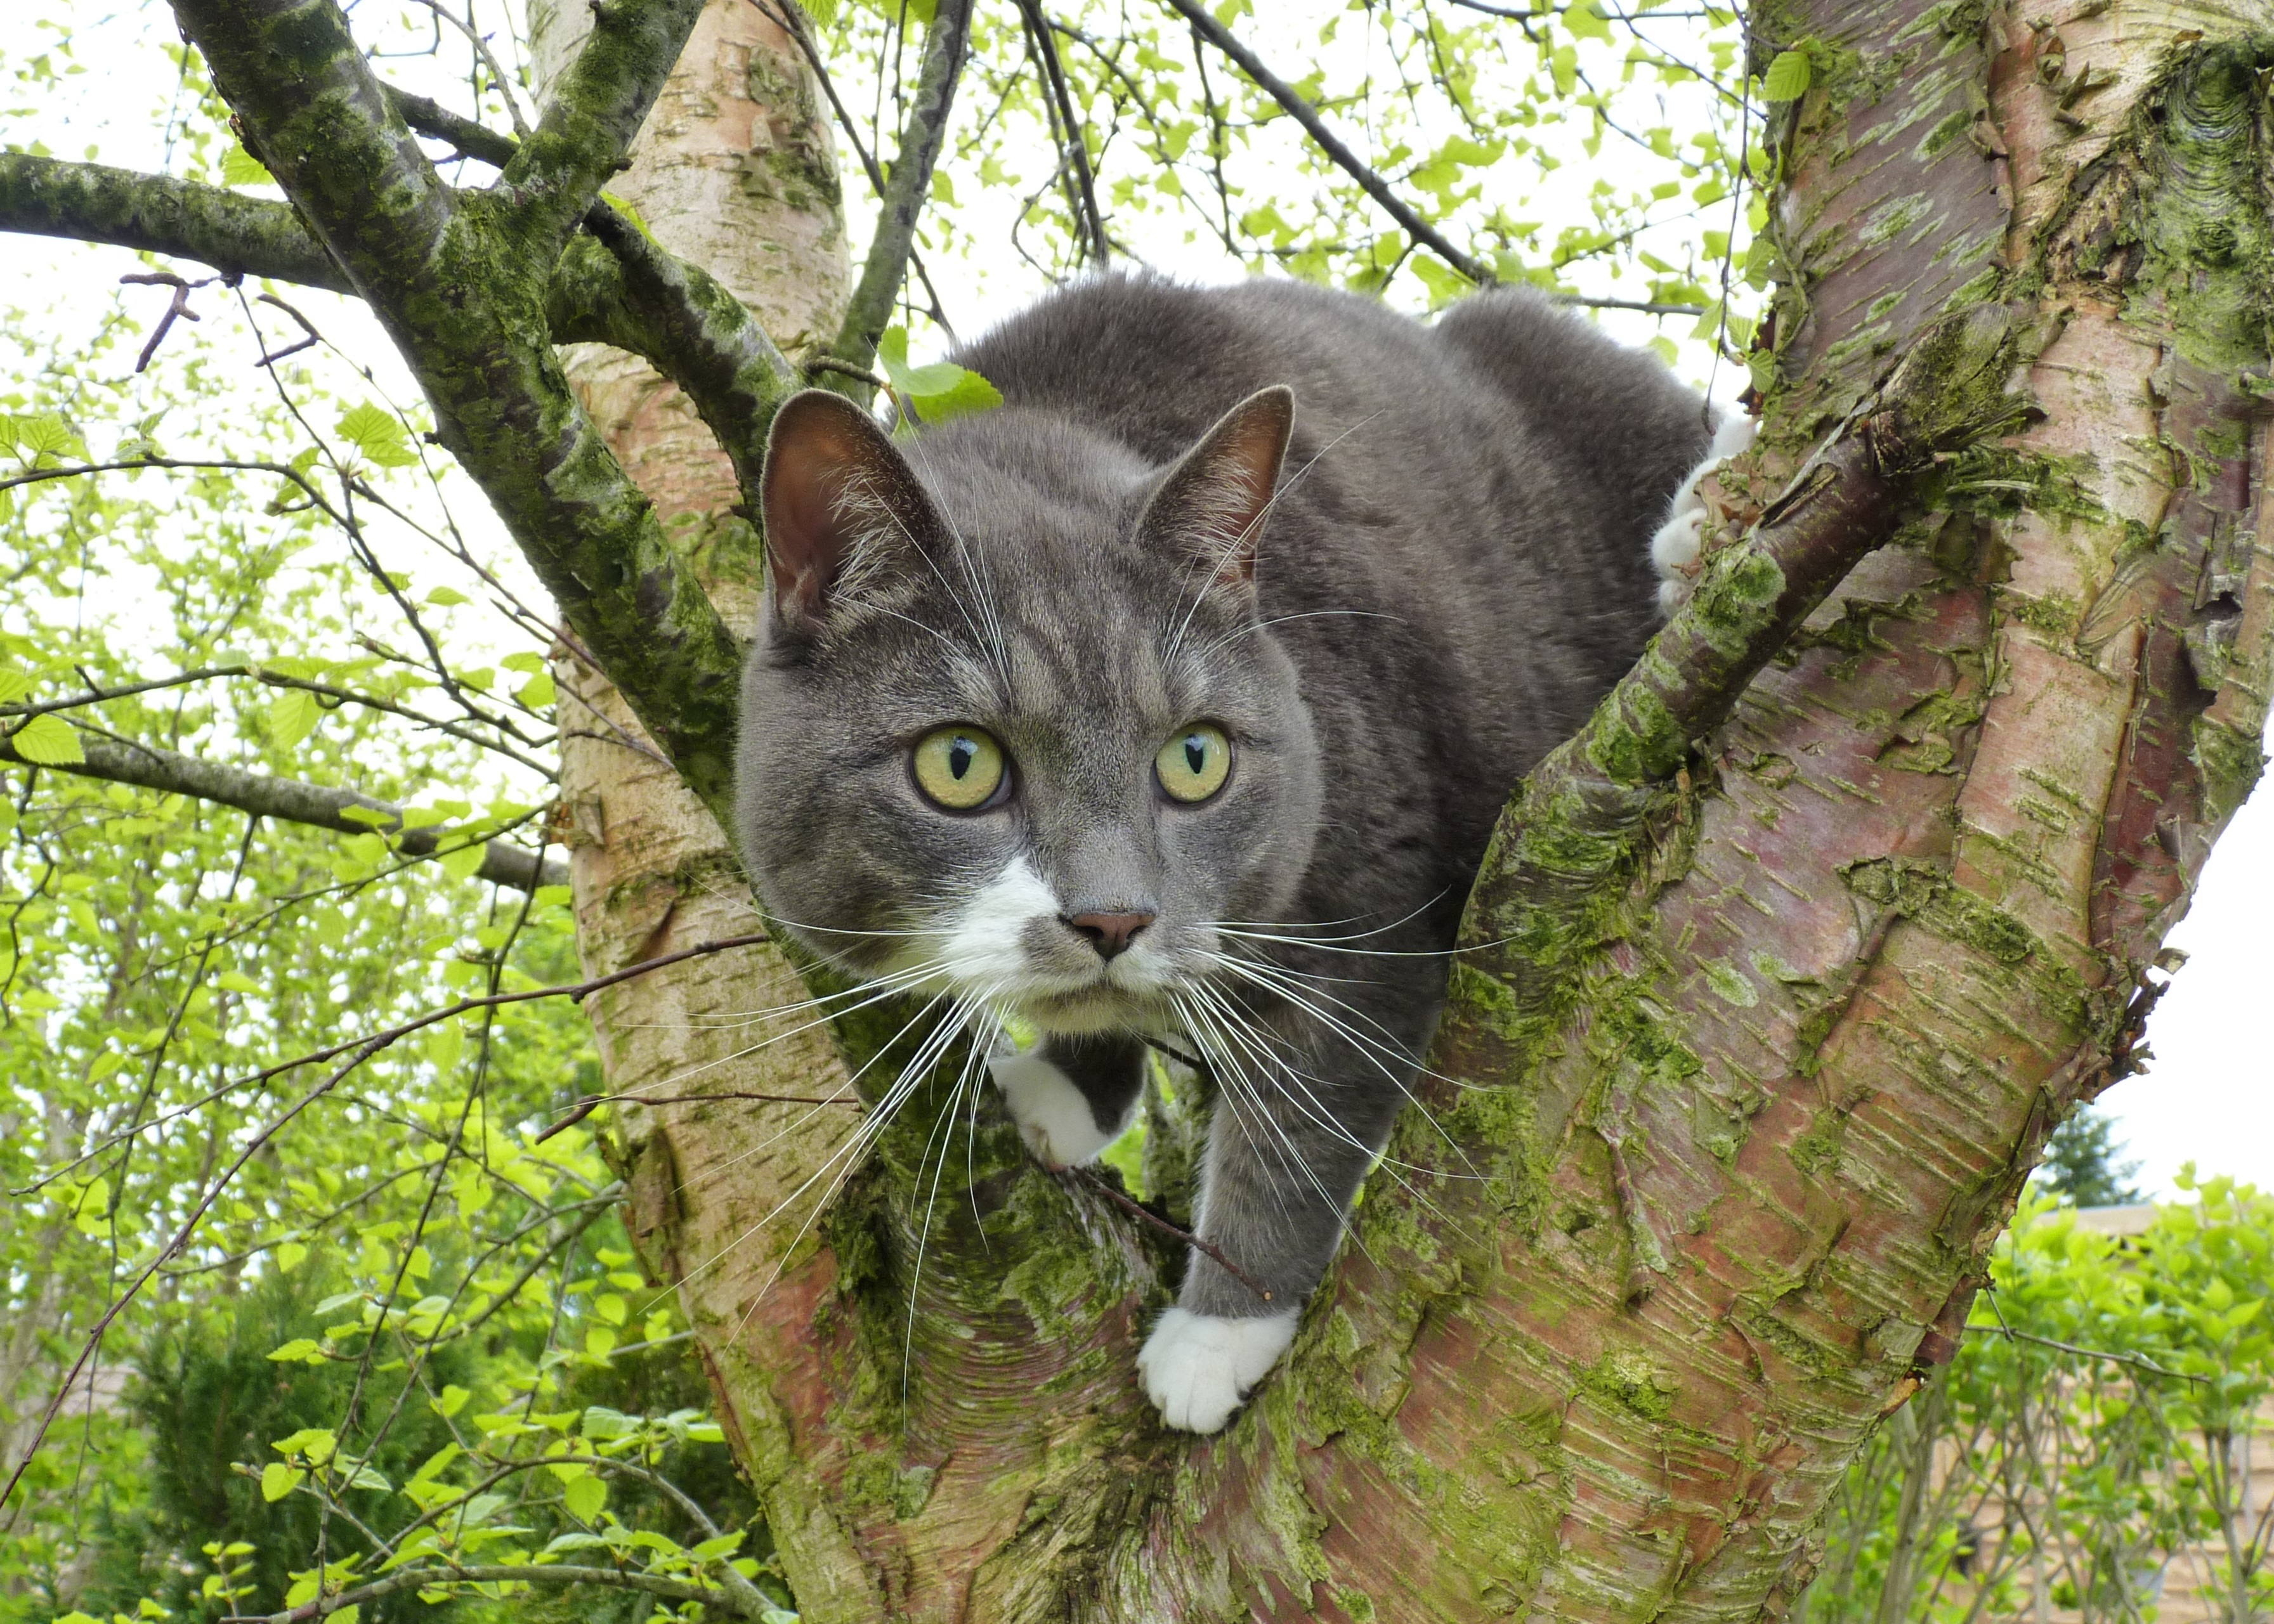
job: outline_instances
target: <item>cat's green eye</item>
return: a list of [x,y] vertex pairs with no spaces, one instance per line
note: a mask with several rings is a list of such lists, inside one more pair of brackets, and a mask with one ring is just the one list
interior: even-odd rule
[[1195,724],[1181,731],[1163,746],[1156,758],[1156,775],[1162,787],[1172,799],[1191,804],[1204,801],[1216,794],[1226,780],[1231,763],[1231,743],[1221,729],[1210,724]]
[[937,729],[920,741],[914,753],[914,771],[919,787],[927,797],[944,808],[958,811],[977,809],[991,799],[1005,781],[1005,763],[1002,748],[988,733],[975,728],[959,726]]

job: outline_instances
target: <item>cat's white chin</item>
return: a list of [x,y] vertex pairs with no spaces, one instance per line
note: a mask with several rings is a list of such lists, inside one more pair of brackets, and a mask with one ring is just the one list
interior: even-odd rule
[[1173,1305],[1165,1312],[1137,1357],[1137,1366],[1148,1395],[1171,1428],[1206,1434],[1220,1431],[1291,1342],[1299,1317],[1294,1310],[1268,1316],[1232,1319],[1195,1313]]

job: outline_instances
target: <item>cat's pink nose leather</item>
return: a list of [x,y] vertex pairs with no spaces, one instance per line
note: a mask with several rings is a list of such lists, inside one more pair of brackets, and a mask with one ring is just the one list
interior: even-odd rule
[[1126,950],[1135,935],[1156,918],[1150,913],[1088,913],[1067,917],[1065,922],[1076,932],[1088,940],[1103,958],[1110,960]]

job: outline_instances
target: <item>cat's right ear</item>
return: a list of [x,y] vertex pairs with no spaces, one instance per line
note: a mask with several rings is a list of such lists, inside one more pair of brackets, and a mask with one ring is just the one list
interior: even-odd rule
[[1273,501],[1293,424],[1294,401],[1291,389],[1276,385],[1257,392],[1229,410],[1168,473],[1146,506],[1139,530],[1182,551],[1209,589],[1225,589],[1246,596],[1253,593],[1258,541]]
[[820,626],[846,583],[892,550],[926,545],[935,524],[932,505],[899,451],[870,414],[841,395],[810,388],[794,395],[779,409],[772,425],[762,479],[764,527],[773,603],[784,622],[797,628]]

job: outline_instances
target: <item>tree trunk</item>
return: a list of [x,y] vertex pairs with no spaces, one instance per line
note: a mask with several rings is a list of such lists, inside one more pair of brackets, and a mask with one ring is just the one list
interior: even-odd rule
[[[759,1222],[775,1191],[795,1188],[817,1170],[858,1118],[852,1109],[745,1101],[704,1105],[693,1097],[717,1092],[855,1099],[825,1026],[764,1019],[807,997],[795,969],[772,946],[759,945],[667,967],[606,989],[589,1004],[608,1092],[687,1101],[618,1109],[612,1148],[630,1187],[627,1223],[656,1278],[696,1282],[682,1295],[721,1390],[741,1385],[734,1352],[738,1317],[718,1296],[751,1297],[777,1255]],[[827,348],[850,293],[841,203],[829,128],[798,48],[749,0],[709,0],[614,188],[664,246],[706,269],[742,301],[793,358]],[[554,658],[562,733],[561,832],[570,848],[579,951],[588,977],[762,927],[726,831],[651,741],[607,675],[561,649]],[[734,469],[685,395],[643,359],[602,344],[579,344],[563,353],[570,382],[618,459],[652,503],[726,623],[744,638],[755,628],[761,568],[757,535],[743,517]],[[590,9],[565,0],[531,6],[532,46],[540,85],[548,94],[590,33]],[[796,1531],[783,1526],[776,1538],[796,1561]]]
[[[1818,1512],[1863,1440],[1952,1350],[1985,1258],[2051,1126],[2122,1071],[2145,1009],[2142,981],[2214,837],[2257,775],[2274,618],[2274,538],[2257,494],[2267,445],[2268,154],[2261,75],[2274,53],[2252,6],[2074,0],[2045,12],[1820,1],[1756,17],[1759,49],[1808,48],[1815,85],[1773,117],[1781,280],[1763,447],[1727,484],[1726,510],[1774,518],[1864,491],[1830,520],[1890,534],[1685,760],[1645,706],[1600,718],[1590,746],[1513,805],[1479,883],[1446,1022],[1424,1100],[1458,1149],[1410,1112],[1355,1226],[1290,1358],[1224,1436],[1199,1442],[1160,1429],[1138,1395],[1131,1361],[1173,1264],[1099,1198],[1029,1167],[992,1110],[941,1066],[823,1216],[794,1190],[833,1139],[786,1106],[669,1115],[649,1131],[640,1220],[674,1268],[807,1617],[816,1620],[1089,1618],[1600,1619],[1775,1616],[1809,1578]],[[1773,508],[1769,499],[1909,355],[1944,395],[1962,395],[1988,330],[1999,380],[2029,406],[1895,485],[1821,462]],[[707,1073],[704,1086],[825,1094],[842,1073],[797,1064]]]

